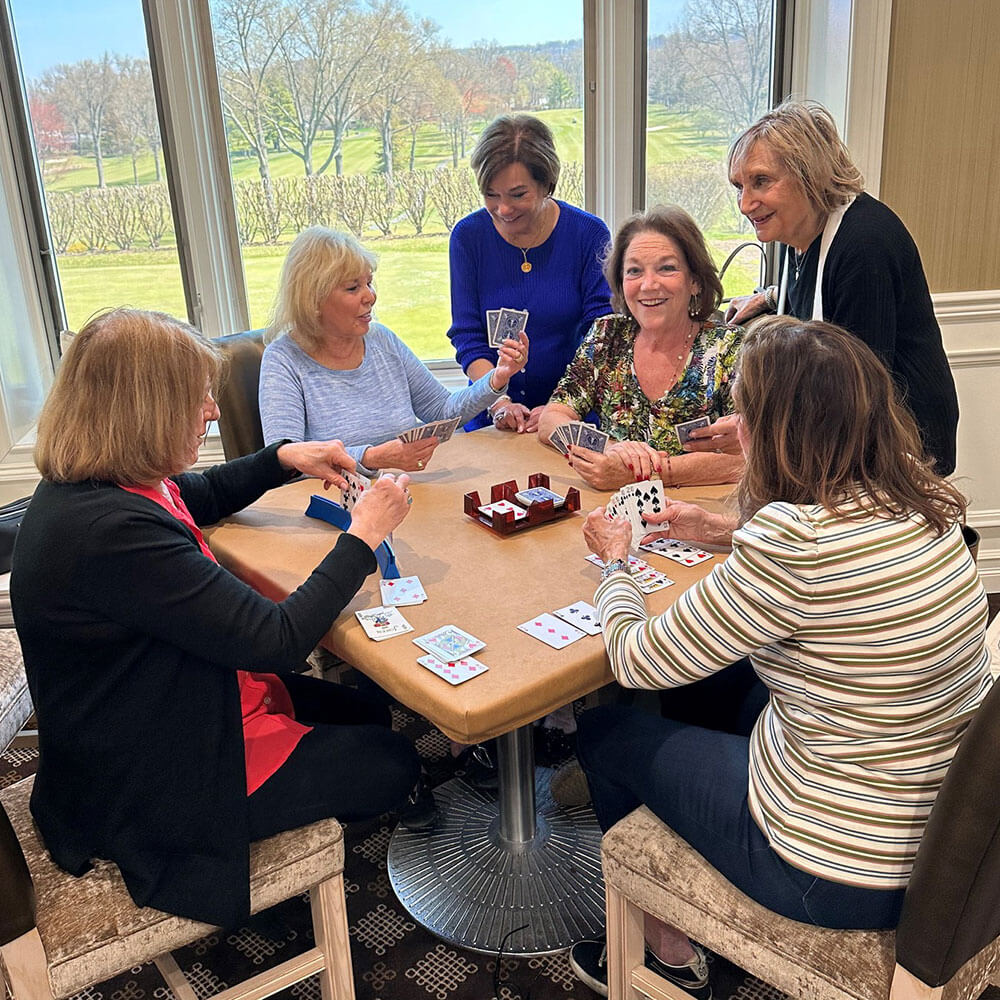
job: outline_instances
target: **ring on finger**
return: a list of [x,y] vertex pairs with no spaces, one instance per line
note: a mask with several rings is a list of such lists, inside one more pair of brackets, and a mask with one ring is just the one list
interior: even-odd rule
[[419,460],[418,459],[417,464],[418,469],[422,469],[424,468],[424,464],[423,460]]

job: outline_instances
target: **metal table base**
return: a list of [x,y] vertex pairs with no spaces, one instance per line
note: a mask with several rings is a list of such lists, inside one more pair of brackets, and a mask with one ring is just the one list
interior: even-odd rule
[[600,830],[590,807],[561,808],[552,800],[549,788],[552,770],[534,767],[529,726],[498,738],[500,784],[497,801],[457,778],[433,790],[441,815],[433,832],[415,833],[397,827],[387,851],[390,883],[403,906],[417,922],[445,941],[474,951],[495,953],[500,947],[508,954],[539,955],[564,950],[580,939],[599,936],[604,930],[604,889],[600,866]]

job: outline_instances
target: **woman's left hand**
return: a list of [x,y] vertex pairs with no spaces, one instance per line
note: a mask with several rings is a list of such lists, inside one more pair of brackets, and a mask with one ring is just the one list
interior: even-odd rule
[[504,340],[498,351],[498,361],[493,378],[493,383],[501,382],[502,386],[506,386],[512,376],[523,369],[527,362],[529,347],[529,342],[525,333],[521,332],[517,338],[508,338]]
[[632,537],[631,523],[625,518],[609,519],[604,507],[598,507],[587,516],[583,526],[584,537],[589,549],[601,559],[605,564],[614,559],[627,559]]
[[323,480],[324,489],[328,489],[332,484],[341,489],[347,489],[347,483],[341,474],[345,469],[353,472],[356,468],[355,460],[347,453],[341,441],[335,439],[323,442],[295,442],[282,445],[277,449],[277,458],[282,467],[289,471],[296,470],[305,475]]
[[590,487],[600,490],[613,490],[639,479],[628,468],[618,453],[612,452],[601,453],[572,444],[566,457],[570,465]]

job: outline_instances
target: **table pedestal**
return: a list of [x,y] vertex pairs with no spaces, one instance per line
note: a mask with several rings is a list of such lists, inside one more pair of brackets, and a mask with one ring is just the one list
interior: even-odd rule
[[505,953],[523,955],[547,954],[565,949],[580,939],[598,937],[604,930],[604,889],[600,866],[600,830],[590,807],[561,808],[552,799],[549,788],[552,770],[534,767],[530,725],[498,738],[499,791],[497,801],[457,778],[433,789],[440,814],[436,828],[428,833],[413,833],[398,826],[388,848],[388,873],[397,898],[416,921],[447,942],[475,951],[495,953],[502,945]]

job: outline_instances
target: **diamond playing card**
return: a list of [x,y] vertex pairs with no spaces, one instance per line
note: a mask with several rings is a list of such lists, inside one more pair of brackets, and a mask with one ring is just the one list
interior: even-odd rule
[[398,635],[413,631],[413,627],[404,618],[397,608],[393,607],[389,608],[380,606],[374,608],[356,611],[356,616],[369,638],[379,641]]
[[446,662],[450,662],[469,655],[485,647],[485,643],[454,625],[447,625],[414,639],[413,642],[430,654]]
[[709,416],[704,416],[674,425],[674,429],[681,447],[686,444],[690,436],[692,430],[709,426],[711,422]]
[[517,626],[518,629],[556,649],[560,649],[584,637],[585,633],[581,630],[549,613],[545,613]]
[[580,601],[563,608],[557,610],[553,613],[563,620],[575,626],[589,635],[599,634],[602,630],[597,608],[585,601]]
[[422,603],[427,600],[427,596],[417,576],[411,576],[392,579],[380,579],[380,587],[383,606],[410,606]]
[[416,658],[418,663],[439,676],[450,684],[457,685],[483,673],[489,669],[486,665],[472,657],[464,657],[454,661],[444,661],[430,654]]

